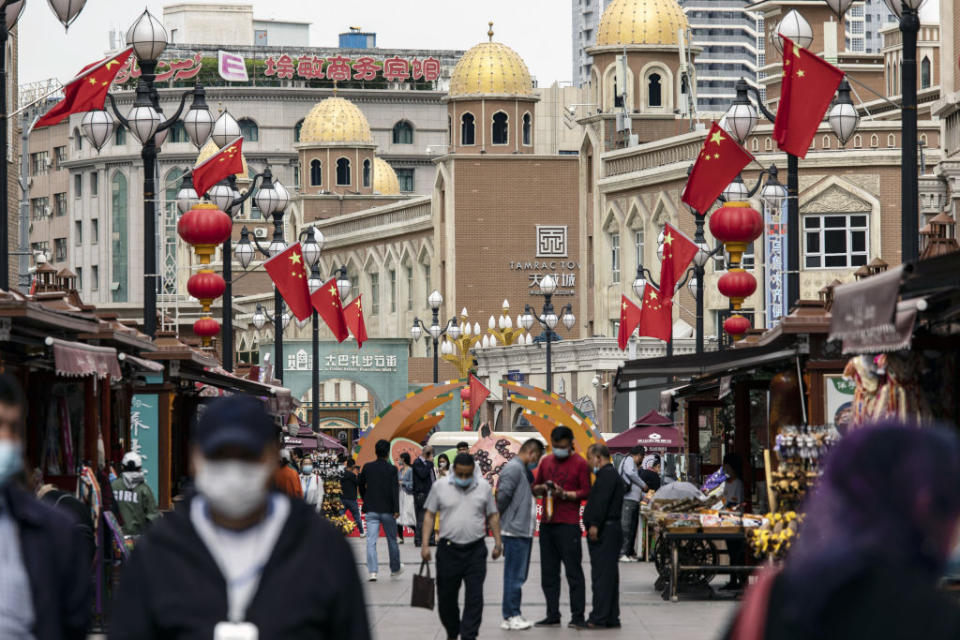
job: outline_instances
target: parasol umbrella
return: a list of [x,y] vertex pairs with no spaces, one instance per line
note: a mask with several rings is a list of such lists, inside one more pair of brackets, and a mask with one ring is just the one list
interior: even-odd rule
[[653,494],[653,501],[664,500],[673,500],[693,498],[704,499],[706,496],[693,484],[688,482],[678,481],[663,486]]

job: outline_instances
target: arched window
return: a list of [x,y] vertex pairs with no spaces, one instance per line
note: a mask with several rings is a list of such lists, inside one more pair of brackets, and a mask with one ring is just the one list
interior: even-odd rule
[[364,187],[371,187],[371,161],[367,158],[363,163],[363,167],[362,182]]
[[648,106],[653,107],[662,107],[662,96],[661,77],[658,73],[653,73],[648,76]]
[[529,147],[532,143],[532,117],[530,113],[525,113],[523,117],[522,130],[522,144]]
[[301,120],[297,122],[294,128],[294,134],[295,142],[300,142],[301,138],[301,133],[304,122],[305,121]]
[[623,96],[620,91],[615,78],[614,77],[613,85],[614,107],[618,108],[623,106]]
[[879,138],[877,134],[873,134],[872,136],[871,134],[870,145],[872,147],[878,147],[879,145]]
[[448,145],[452,146],[454,141],[453,142],[452,123],[452,119],[448,114]]
[[322,186],[322,165],[320,160],[315,159],[310,162],[310,182],[311,186]]
[[469,113],[464,113],[461,118],[461,145],[466,146],[475,145],[475,119],[473,115]]
[[244,118],[244,119],[239,120],[240,131],[242,136],[246,142],[256,142],[259,138],[259,132],[257,124],[252,120]]
[[182,121],[178,120],[173,126],[170,131],[170,141],[175,143],[188,142],[189,140],[185,127]]
[[123,126],[118,126],[115,131],[115,139],[114,144],[117,146],[123,146],[126,142],[126,130]]
[[78,129],[74,129],[73,135],[74,139],[74,144],[75,150],[83,150],[83,139],[82,135]]
[[342,157],[337,160],[337,185],[351,185],[351,175],[350,160]]
[[921,62],[921,89],[925,89],[931,87],[931,63],[929,57],[925,56],[924,57]]
[[412,144],[414,136],[413,126],[407,121],[398,121],[393,128],[393,135],[392,139],[394,144]]
[[128,182],[124,174],[117,172],[113,175],[111,183],[112,261],[111,286],[113,302],[127,302],[129,293],[128,288],[127,228],[128,222]]
[[504,145],[508,144],[509,135],[508,128],[508,117],[506,113],[500,112],[493,115],[492,136],[492,144],[497,145]]

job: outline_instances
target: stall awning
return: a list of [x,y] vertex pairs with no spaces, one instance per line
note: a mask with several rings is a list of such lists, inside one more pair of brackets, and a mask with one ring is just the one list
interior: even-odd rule
[[58,374],[69,377],[78,377],[94,375],[101,379],[109,375],[114,380],[119,380],[122,376],[116,350],[109,347],[101,347],[47,337],[46,344],[52,348],[54,353],[55,367]]
[[[671,376],[686,378],[723,373],[735,369],[742,370],[796,357],[799,353],[798,346],[786,338],[781,338],[763,346],[735,348],[698,354],[688,354],[670,357],[638,359],[626,362],[618,371],[616,382],[619,389],[625,391],[639,389],[635,387],[626,388],[625,383],[652,378],[662,379]],[[667,385],[661,382],[650,388],[662,388]]]
[[118,357],[123,361],[128,363],[144,371],[147,371],[153,373],[161,373],[165,370],[163,364],[128,354],[121,353]]
[[900,265],[883,273],[875,275],[860,281],[837,286],[834,290],[834,298],[831,310],[831,325],[828,340],[854,340],[862,342],[883,341],[884,337],[895,333],[895,316],[904,267]]
[[926,301],[923,297],[897,303],[894,323],[865,334],[860,334],[843,339],[843,354],[881,353],[897,351],[909,348],[911,344],[918,312],[926,308]]

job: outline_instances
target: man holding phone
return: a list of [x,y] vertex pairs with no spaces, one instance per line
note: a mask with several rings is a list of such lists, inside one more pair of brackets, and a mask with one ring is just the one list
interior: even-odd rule
[[580,525],[580,503],[589,496],[590,488],[589,470],[583,457],[574,453],[573,433],[568,427],[558,426],[551,431],[552,454],[544,457],[535,473],[533,495],[542,496],[553,503],[553,513],[544,518],[540,528],[541,578],[547,609],[545,618],[535,624],[539,627],[552,627],[561,625],[559,602],[560,596],[560,570],[563,565],[570,593],[571,620],[568,626],[575,629],[586,629],[585,610],[585,581],[582,565],[582,533]]

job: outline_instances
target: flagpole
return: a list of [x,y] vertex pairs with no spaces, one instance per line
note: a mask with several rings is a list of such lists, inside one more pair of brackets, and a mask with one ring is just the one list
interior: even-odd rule
[[[0,289],[8,291],[10,287],[9,278],[9,198],[8,181],[9,161],[5,154],[0,163],[0,207],[0,266]],[[7,92],[6,49],[9,33],[6,24],[7,3],[5,1],[0,8],[0,138],[9,152],[8,139]]]

